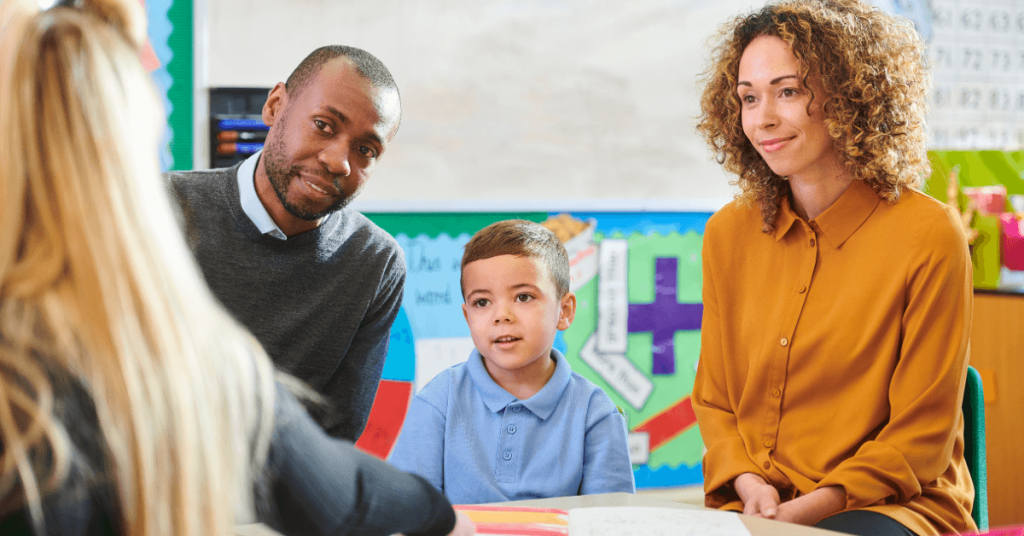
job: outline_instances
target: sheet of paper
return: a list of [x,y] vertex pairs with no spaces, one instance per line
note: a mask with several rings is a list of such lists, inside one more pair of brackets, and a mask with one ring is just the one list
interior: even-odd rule
[[640,507],[595,507],[572,509],[569,516],[569,534],[573,536],[750,536],[750,532],[740,520],[737,514],[711,510]]

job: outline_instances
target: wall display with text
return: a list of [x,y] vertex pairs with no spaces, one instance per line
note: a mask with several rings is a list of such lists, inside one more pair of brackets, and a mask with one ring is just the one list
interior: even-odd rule
[[875,4],[910,18],[928,43],[928,58],[933,75],[928,123],[930,147],[934,149],[1018,149],[1024,147],[1024,6],[1016,0],[990,0],[983,2],[960,0],[875,0]]
[[[690,401],[700,347],[701,299],[701,248],[704,226],[710,213],[574,212],[575,234],[565,241],[571,262],[571,289],[577,294],[578,306],[574,324],[556,338],[555,347],[564,353],[574,370],[601,387],[627,417],[631,453],[638,488],[700,484],[703,447]],[[405,253],[408,271],[403,306],[392,330],[389,351],[379,392],[366,429],[356,445],[379,456],[386,457],[398,436],[411,396],[441,370],[465,360],[474,346],[461,310],[460,263],[464,245],[478,229],[501,219],[518,218],[541,222],[556,221],[557,213],[534,212],[526,213],[368,213],[369,218],[396,237]]]

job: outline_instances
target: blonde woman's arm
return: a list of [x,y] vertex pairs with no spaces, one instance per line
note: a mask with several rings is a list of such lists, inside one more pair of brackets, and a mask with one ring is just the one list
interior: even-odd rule
[[263,520],[284,534],[343,535],[371,535],[401,533],[411,536],[439,536],[464,534],[465,523],[458,524],[455,512],[446,498],[427,481],[417,476],[399,471],[383,461],[355,449],[351,442],[329,437],[286,390],[280,387],[277,391],[277,418],[268,461],[273,504],[277,514]]

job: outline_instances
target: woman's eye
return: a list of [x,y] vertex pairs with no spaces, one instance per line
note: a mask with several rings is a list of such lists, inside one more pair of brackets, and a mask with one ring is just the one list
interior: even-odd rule
[[741,101],[746,104],[753,103],[755,100],[753,96],[748,94],[749,95],[745,95],[741,96]]
[[791,97],[796,95],[797,93],[796,89],[792,88],[784,88],[782,91],[782,95],[786,97]]
[[517,296],[517,301],[522,302],[527,302],[533,299],[533,296],[523,293],[518,295]]

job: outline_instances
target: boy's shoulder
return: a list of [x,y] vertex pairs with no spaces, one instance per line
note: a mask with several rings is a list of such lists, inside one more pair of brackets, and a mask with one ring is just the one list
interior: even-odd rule
[[571,375],[571,385],[583,393],[586,393],[588,397],[593,400],[605,402],[613,408],[615,407],[610,398],[604,390],[590,380],[575,371]]
[[447,400],[452,387],[457,385],[467,379],[466,361],[451,366],[443,370],[435,376],[425,385],[420,390],[415,396],[433,401]]
[[570,375],[569,383],[562,393],[562,398],[567,400],[571,407],[575,407],[577,411],[585,409],[589,420],[598,420],[612,413],[618,413],[618,409],[607,393],[601,388],[588,379],[573,370]]

